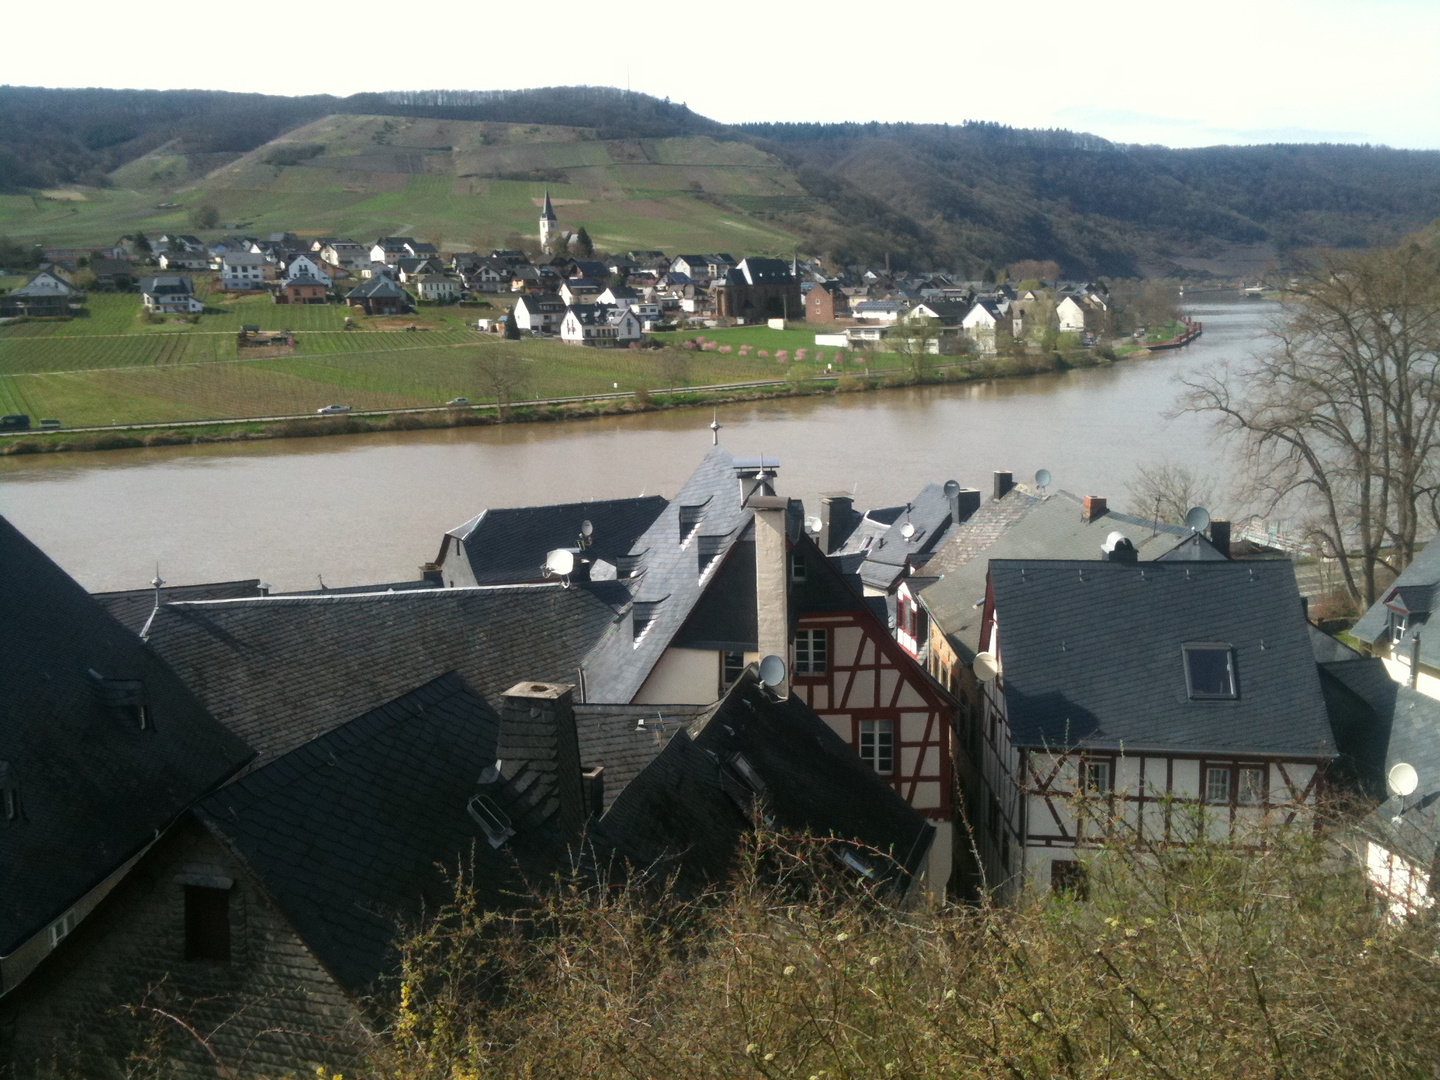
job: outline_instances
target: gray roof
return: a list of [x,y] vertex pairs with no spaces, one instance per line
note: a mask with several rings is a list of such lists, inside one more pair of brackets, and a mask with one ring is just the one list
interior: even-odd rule
[[11,291],[9,295],[24,297],[35,296],[39,297],[70,296],[77,295],[79,291],[62,277],[52,271],[46,270],[33,275],[26,284]]
[[922,817],[796,696],[779,702],[761,687],[753,665],[704,717],[672,735],[662,751],[619,796],[600,821],[600,829],[635,864],[661,875],[680,868],[682,882],[701,884],[725,875],[739,851],[739,838],[751,828],[756,802],[781,831],[842,839],[882,878],[919,870],[935,832]]
[[1102,544],[1110,532],[1119,531],[1134,543],[1142,560],[1153,560],[1171,549],[1191,531],[1187,528],[1158,524],[1117,512],[1108,512],[1088,523],[1082,519],[1083,500],[1064,491],[1042,496],[1019,484],[999,500],[986,500],[962,525],[952,530],[941,549],[925,564],[926,575],[940,575],[940,579],[920,593],[923,604],[962,659],[968,662],[978,648],[982,600],[986,587],[987,560],[998,558],[1092,558],[1099,563]]
[[[93,597],[118,621],[137,634],[145,627],[156,607],[156,589],[150,588],[94,593]],[[267,590],[262,588],[260,579],[247,579],[228,582],[203,583],[185,586],[164,586],[161,591],[161,599],[164,604],[184,600],[210,600],[265,596]]]
[[[0,788],[19,792],[20,819],[0,823],[0,957],[36,934],[166,829],[197,800],[239,770],[251,756],[250,748],[220,725],[152,648],[123,626],[5,519],[0,522]],[[143,730],[130,704],[148,706],[151,725]]]
[[670,705],[590,704],[575,705],[576,726],[582,767],[603,766],[604,809],[608,810],[620,794],[662,751],[671,738],[681,729],[698,730],[697,723],[713,709],[713,705]]
[[[1097,747],[1134,753],[1143,751],[1265,755],[1304,759],[1330,759],[1337,753],[1290,562],[1123,563],[1019,559],[990,562],[1005,703],[1014,744],[1024,747]],[[1224,643],[1231,647],[1238,695],[1227,700],[1192,700],[1188,697],[1183,643]]]
[[[870,541],[859,569],[860,578],[866,585],[888,591],[896,586],[908,566],[921,561],[941,541],[952,522],[951,504],[940,484],[930,483],[925,486],[912,502],[899,509],[899,513],[885,522],[869,516],[851,536],[841,553],[855,550],[857,544]],[[903,535],[906,524],[914,527],[911,537]]]
[[[594,528],[584,557],[613,563],[629,551],[639,536],[650,526],[668,503],[661,495],[526,507],[488,509],[445,535],[459,540],[477,585],[532,581],[541,578],[540,568],[548,552],[560,548],[575,548],[580,537],[582,524],[588,520]],[[449,557],[449,544],[442,548],[442,556]]]
[[[793,283],[795,278],[791,271],[790,264],[782,260],[769,258],[750,257],[740,261],[733,272],[742,276],[743,282],[750,285],[783,284]],[[731,275],[727,274],[727,282],[731,281]]]
[[[741,505],[733,458],[723,447],[714,446],[661,514],[631,547],[630,555],[641,558],[641,576],[629,586],[632,597],[652,618],[638,642],[634,636],[631,618],[623,618],[606,632],[586,659],[586,699],[591,701],[628,702],[632,699],[697,602],[708,579],[751,522],[752,512]],[[701,525],[682,534],[681,515],[694,513],[696,507],[703,507]],[[701,547],[711,556],[702,581],[699,560]]]
[[150,642],[221,721],[269,760],[447,671],[458,671],[480,694],[497,695],[521,678],[575,682],[579,659],[615,618],[615,609],[596,594],[604,586],[564,588],[558,583],[548,584],[180,603],[163,606],[151,626]]
[[403,288],[387,276],[377,275],[362,282],[348,293],[345,299],[378,299],[401,298],[410,299],[409,295]]
[[1440,632],[1424,631],[1432,614],[1432,607],[1440,597],[1440,542],[1432,540],[1360,619],[1351,632],[1356,639],[1371,646],[1388,632],[1390,609],[1407,613],[1407,626],[1403,641],[1394,647],[1396,651],[1408,653],[1410,640],[1419,635],[1421,665],[1440,668]]
[[193,291],[191,280],[188,276],[180,275],[160,275],[142,279],[139,286],[141,293],[153,295],[191,295]]

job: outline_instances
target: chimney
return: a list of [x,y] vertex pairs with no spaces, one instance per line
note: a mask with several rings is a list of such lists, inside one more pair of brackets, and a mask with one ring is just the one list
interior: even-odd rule
[[441,568],[438,563],[428,562],[420,565],[421,579],[433,585],[438,586],[443,585],[443,578]]
[[773,689],[781,699],[789,697],[789,637],[787,547],[787,520],[788,498],[772,495],[755,495],[748,502],[754,512],[755,532],[757,643],[760,658],[775,654],[785,660],[787,676],[782,684]]
[[500,774],[517,788],[543,818],[556,820],[569,840],[579,839],[588,815],[582,778],[571,685],[527,681],[516,684],[503,694],[500,728],[496,752]]
[[994,474],[992,499],[998,500],[1002,498],[1014,487],[1013,474],[1007,470],[996,470]]
[[584,802],[586,809],[591,816],[598,817],[604,813],[604,767],[598,765],[585,768],[582,774],[582,779]]
[[1417,689],[1420,670],[1420,636],[1418,631],[1414,631],[1411,636],[1409,650],[1409,667],[1408,684],[1410,688]]
[[1309,597],[1302,594],[1300,598],[1302,610],[1302,615],[1308,623],[1309,621],[1308,604]]
[[1085,496],[1083,501],[1082,520],[1087,524],[1092,523],[1107,514],[1107,501],[1105,497],[1091,496]]
[[1210,539],[1213,546],[1228,559],[1232,556],[1230,550],[1231,540],[1231,521],[1223,519],[1212,519],[1210,526]]
[[1112,534],[1113,542],[1107,540],[1107,544],[1102,546],[1104,561],[1131,565],[1138,564],[1138,552],[1133,543],[1130,539],[1121,535]]
[[832,551],[832,538],[834,525],[848,518],[853,508],[853,498],[848,492],[821,495],[821,529],[815,541],[823,553],[828,554]]
[[950,514],[952,523],[958,524],[968,519],[980,507],[981,494],[978,489],[961,488],[949,497]]
[[735,459],[733,463],[734,472],[739,481],[740,495],[740,502],[742,506],[748,505],[753,495],[774,496],[774,481],[779,469],[779,459],[759,456],[758,458]]

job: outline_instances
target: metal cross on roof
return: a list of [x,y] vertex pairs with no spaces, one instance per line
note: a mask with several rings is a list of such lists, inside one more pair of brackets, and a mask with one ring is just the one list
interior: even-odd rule
[[712,432],[712,445],[718,446],[718,434],[722,427],[718,421],[718,410],[716,410],[712,422],[708,426]]

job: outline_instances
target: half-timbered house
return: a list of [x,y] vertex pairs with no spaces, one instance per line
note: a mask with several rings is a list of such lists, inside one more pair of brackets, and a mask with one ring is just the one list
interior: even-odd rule
[[971,823],[988,884],[1009,895],[1022,888],[1077,887],[1101,831],[1114,822],[1160,842],[1183,843],[1202,835],[1228,836],[1262,820],[1295,821],[1313,803],[1337,751],[1291,563],[1287,562],[1136,562],[1123,549],[1117,561],[991,560],[981,633],[982,710],[978,720],[981,815]]

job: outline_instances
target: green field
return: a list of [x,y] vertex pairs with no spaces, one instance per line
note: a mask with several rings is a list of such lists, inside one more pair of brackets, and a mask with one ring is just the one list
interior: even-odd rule
[[[738,255],[789,252],[794,244],[793,234],[751,212],[804,212],[809,200],[791,172],[778,160],[745,143],[719,142],[707,137],[602,141],[587,129],[344,115],[322,118],[209,172],[194,176],[199,165],[163,147],[115,170],[108,186],[0,196],[0,234],[62,246],[111,243],[122,234],[193,230],[189,218],[196,206],[214,205],[224,222],[241,223],[246,234],[289,230],[304,235],[348,235],[364,242],[388,234],[417,235],[451,251],[503,246],[512,234],[536,235],[539,200],[549,188],[563,229],[584,226],[596,244],[606,250],[729,251]],[[323,150],[298,165],[272,165],[275,153],[297,145]],[[208,240],[223,234],[212,229],[199,235]]]
[[[348,404],[358,410],[434,406],[460,395],[478,403],[495,400],[491,357],[517,357],[524,373],[515,397],[553,397],[793,377],[818,372],[813,328],[776,331],[755,327],[702,333],[731,345],[734,351],[581,349],[552,341],[509,342],[471,330],[467,324],[500,308],[440,307],[393,319],[352,316],[358,329],[344,330],[347,309],[337,306],[280,306],[261,295],[208,294],[206,312],[193,323],[174,317],[156,325],[144,320],[136,294],[96,294],[88,298],[86,316],[68,320],[23,322],[0,327],[0,412],[59,418],[66,427],[302,414],[332,403]],[[293,331],[296,347],[285,355],[256,357],[237,347],[236,332],[243,324]],[[687,335],[656,335],[673,346]],[[795,349],[807,349],[805,362],[796,363]],[[738,355],[742,343],[753,346],[748,356]],[[782,348],[790,354],[782,361],[773,354]]]

